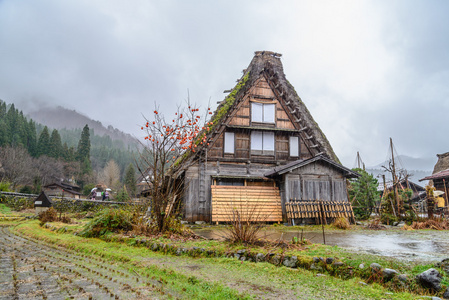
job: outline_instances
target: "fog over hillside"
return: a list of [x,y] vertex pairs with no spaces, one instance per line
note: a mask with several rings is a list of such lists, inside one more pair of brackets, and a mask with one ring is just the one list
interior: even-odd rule
[[[409,180],[420,185],[425,186],[427,183],[427,181],[419,182],[419,180],[427,176],[432,174],[432,171],[437,161],[437,157],[432,158],[430,157],[416,158],[405,155],[399,155],[395,157],[395,162],[397,170],[407,170],[407,174],[410,174]],[[384,166],[388,167],[389,161],[387,160],[374,166],[367,167],[366,170],[367,172],[373,174],[381,183],[382,179],[382,175],[385,175],[387,181],[391,180],[391,174],[385,171]]]
[[[100,121],[96,121],[74,110],[70,110],[60,106],[54,106],[45,105],[38,107],[33,108],[35,109],[24,110],[24,113],[35,121],[51,128],[60,129],[78,129],[83,128],[87,123],[90,129],[93,129],[95,134],[101,136],[106,135],[110,136],[112,140],[122,140],[126,145],[134,147],[138,145],[138,140],[131,135],[111,126],[105,127]],[[30,106],[25,105],[24,107],[30,108]],[[99,111],[100,115],[103,112]]]

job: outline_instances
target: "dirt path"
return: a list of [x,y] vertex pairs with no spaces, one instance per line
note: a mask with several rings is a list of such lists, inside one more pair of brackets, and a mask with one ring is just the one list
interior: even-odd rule
[[44,244],[37,240],[17,236],[11,233],[7,227],[0,227],[0,300],[13,299],[136,299],[158,299],[177,296],[162,288],[161,284],[155,279],[148,278],[138,273],[129,271],[123,264],[112,264],[98,257],[88,256],[66,249]]

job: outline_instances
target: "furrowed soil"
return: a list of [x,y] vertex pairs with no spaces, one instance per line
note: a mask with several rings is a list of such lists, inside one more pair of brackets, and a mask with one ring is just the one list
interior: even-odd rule
[[[0,228],[0,299],[226,299],[394,299],[416,299],[413,295],[405,293],[392,293],[380,286],[359,284],[360,279],[342,280],[334,277],[319,274],[304,270],[273,266],[267,263],[252,263],[223,258],[194,258],[186,256],[163,255],[145,248],[133,247],[117,243],[109,243],[92,238],[90,244],[95,244],[96,249],[104,249],[105,253],[114,249],[115,256],[123,259],[108,259],[100,252],[94,254],[59,246],[44,242],[29,235],[17,235],[13,229],[4,226]],[[172,282],[167,282],[167,278],[177,278],[188,283],[181,289]],[[82,246],[85,240],[65,233],[65,238]],[[166,278],[151,275],[155,269],[172,275]],[[57,240],[58,234],[41,228]]]
[[138,274],[130,272],[119,264],[113,265],[99,257],[82,255],[67,249],[45,244],[37,240],[12,234],[8,227],[0,227],[0,299],[119,299],[146,298],[170,296],[159,288],[159,283],[147,279],[143,285],[142,278]]

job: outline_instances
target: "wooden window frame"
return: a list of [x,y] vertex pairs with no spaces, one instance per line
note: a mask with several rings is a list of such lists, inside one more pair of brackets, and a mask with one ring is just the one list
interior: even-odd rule
[[[300,157],[301,152],[300,145],[300,140],[299,136],[289,136],[289,156],[292,157]],[[297,149],[296,147],[297,152],[296,155],[292,155],[292,149],[293,143],[297,144]],[[292,139],[297,139],[297,141],[292,141]]]
[[[224,137],[223,150],[224,154],[235,154],[235,133],[233,132],[224,132]],[[232,152],[228,151],[227,152],[228,144],[230,141],[232,141]]]
[[[275,155],[276,145],[276,136],[274,132],[268,131],[263,131],[253,130],[255,131],[251,131],[250,138],[250,151],[251,155],[260,155],[273,156]],[[261,149],[254,149],[253,146],[253,134],[257,134],[255,133],[261,133],[262,139],[262,145]],[[268,136],[268,135],[272,135],[273,139],[273,150],[268,150],[264,149],[264,139],[269,137]]]
[[[250,119],[251,117],[251,123],[262,124],[276,124],[276,111],[277,107],[275,102],[263,103],[265,102],[252,101],[251,104],[251,110],[250,115],[251,113]],[[265,115],[266,109],[265,105],[266,106],[271,106],[272,104],[273,108],[274,106],[273,111],[272,121],[266,121]],[[261,106],[261,115],[262,113],[260,120],[259,119],[255,120],[254,110],[254,105],[258,105]]]

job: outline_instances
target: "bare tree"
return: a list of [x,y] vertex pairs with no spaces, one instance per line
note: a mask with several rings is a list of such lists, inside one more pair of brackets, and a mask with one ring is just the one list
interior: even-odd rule
[[99,182],[103,182],[106,186],[114,189],[118,189],[120,185],[120,169],[116,162],[114,160],[110,160],[106,165],[101,174],[101,178],[99,178]]
[[0,177],[4,178],[11,182],[14,190],[18,185],[32,184],[33,175],[32,169],[33,168],[32,159],[28,153],[27,150],[22,147],[14,147],[8,146],[0,148],[0,163],[2,166],[2,174],[0,174]]
[[35,159],[33,164],[39,178],[43,186],[50,184],[54,182],[58,182],[64,180],[64,163],[60,160],[46,156],[47,155],[43,155],[36,159]]

